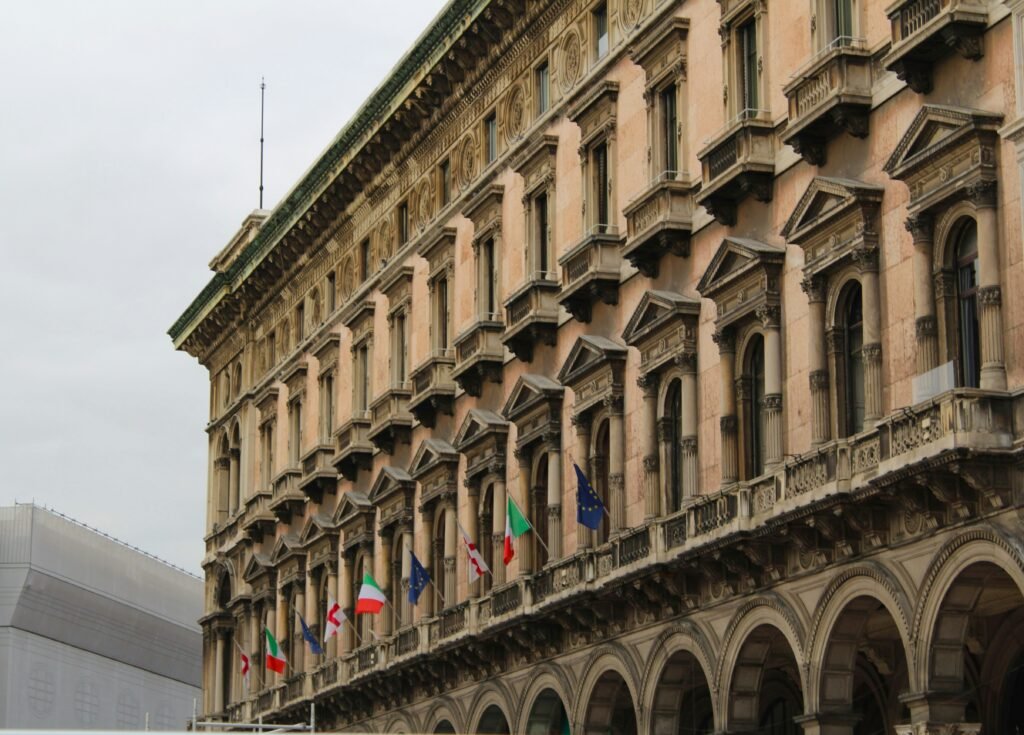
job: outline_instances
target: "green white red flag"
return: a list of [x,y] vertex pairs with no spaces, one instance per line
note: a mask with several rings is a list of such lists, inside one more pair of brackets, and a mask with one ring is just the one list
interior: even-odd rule
[[378,614],[384,606],[386,599],[385,595],[379,587],[369,572],[364,572],[363,581],[359,593],[355,609],[355,614]]
[[284,674],[287,663],[286,659],[279,646],[277,641],[268,628],[264,628],[267,645],[266,662],[266,668],[269,670],[279,674]]
[[505,528],[503,562],[507,566],[515,556],[514,541],[533,527],[520,511],[510,494],[507,499],[506,522]]

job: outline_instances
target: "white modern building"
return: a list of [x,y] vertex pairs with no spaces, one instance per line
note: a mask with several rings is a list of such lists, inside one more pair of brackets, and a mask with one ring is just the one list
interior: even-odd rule
[[192,713],[194,698],[200,696],[202,634],[197,622],[203,606],[203,584],[201,579],[39,506],[29,504],[0,508],[0,729],[143,729],[146,725],[155,730],[183,730]]

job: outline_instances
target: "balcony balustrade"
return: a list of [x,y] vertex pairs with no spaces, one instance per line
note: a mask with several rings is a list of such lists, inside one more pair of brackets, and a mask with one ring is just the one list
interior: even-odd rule
[[334,455],[334,447],[329,444],[321,444],[314,447],[305,454],[302,459],[302,476],[298,488],[314,502],[320,503],[324,493],[332,493],[336,491],[338,474],[332,463]]
[[977,60],[983,55],[983,37],[988,21],[988,4],[980,0],[902,0],[889,7],[887,11],[891,26],[891,49],[882,60],[883,67],[894,72],[916,92],[927,95],[932,89],[932,73],[935,63],[954,51],[966,59]]
[[517,358],[524,362],[531,363],[535,344],[555,345],[558,324],[559,306],[557,299],[559,287],[555,274],[547,273],[537,273],[505,301],[506,313],[506,327],[502,341]]
[[284,469],[274,480],[273,495],[269,505],[270,511],[282,522],[287,523],[294,512],[300,511],[307,501],[307,496],[298,488],[302,473],[301,468],[296,466]]
[[469,395],[476,397],[481,395],[484,382],[501,383],[505,349],[501,339],[504,326],[499,315],[494,314],[477,321],[455,339],[456,361],[452,376],[462,389]]
[[728,226],[736,225],[737,204],[749,195],[762,202],[771,201],[775,166],[774,162],[775,154],[774,127],[766,111],[746,110],[710,139],[698,154],[702,167],[702,188],[695,200],[721,223]]
[[277,517],[270,508],[270,504],[273,497],[273,490],[269,486],[254,493],[245,500],[245,513],[241,521],[241,530],[252,540],[258,542],[267,534],[272,534],[277,523]]
[[627,222],[627,237],[622,256],[647,277],[654,278],[658,277],[660,261],[666,253],[681,257],[689,257],[693,209],[693,187],[688,183],[675,179],[676,172],[666,172],[624,209]]
[[352,481],[356,480],[359,470],[369,470],[372,465],[372,456],[375,449],[368,436],[371,424],[371,412],[358,412],[347,422],[338,429],[335,434],[335,454],[331,462],[343,477]]
[[428,428],[435,427],[437,413],[452,414],[456,387],[452,374],[455,363],[455,355],[452,349],[437,350],[426,362],[416,368],[411,374],[412,392],[409,402],[409,408],[416,420]]
[[593,225],[588,235],[558,259],[562,270],[562,287],[558,300],[574,318],[583,323],[590,323],[593,305],[598,302],[613,305],[618,303],[618,291],[621,274],[621,250],[624,240],[619,234],[616,226],[608,224]]
[[836,40],[816,56],[803,68],[793,75],[793,79],[783,90],[788,100],[789,118],[782,140],[812,165],[825,165],[827,141],[844,131],[858,138],[867,136],[872,84],[871,55],[861,39],[843,37]]
[[388,454],[394,454],[396,442],[410,443],[413,417],[409,407],[409,400],[412,393],[412,385],[409,381],[394,385],[371,403],[371,423],[367,436],[376,448]]

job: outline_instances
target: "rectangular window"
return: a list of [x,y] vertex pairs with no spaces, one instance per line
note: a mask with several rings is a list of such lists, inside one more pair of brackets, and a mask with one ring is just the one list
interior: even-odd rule
[[597,6],[593,12],[593,20],[595,39],[595,54],[597,59],[601,59],[607,54],[609,46],[608,27],[608,17],[607,6],[604,2]]
[[406,355],[407,351],[406,338],[406,317],[404,312],[395,316],[394,323],[394,345],[393,349],[394,363],[394,379],[397,385],[405,383],[407,376],[407,372]]
[[674,178],[678,168],[678,142],[676,92],[676,85],[670,85],[662,91],[660,95],[662,144],[664,153],[663,158],[664,171],[669,174],[668,178]]
[[451,186],[451,170],[450,159],[445,159],[440,165],[439,169],[441,200],[441,206],[445,206],[451,202],[452,187]]
[[753,19],[738,28],[738,34],[740,58],[740,79],[742,86],[741,104],[743,108],[740,112],[746,117],[758,109],[759,101],[758,88],[756,23]]
[[266,424],[264,432],[264,440],[263,463],[262,469],[264,486],[269,489],[273,479],[274,473],[274,423],[270,422]]
[[537,106],[537,115],[543,115],[549,108],[550,77],[548,64],[545,62],[536,68],[535,73],[535,83]]
[[533,201],[535,229],[534,233],[535,253],[535,266],[538,272],[538,277],[546,279],[549,269],[548,216],[548,198],[546,192],[542,192],[535,197]]
[[268,369],[272,369],[276,364],[277,359],[276,342],[276,336],[275,332],[271,332],[268,336],[267,341],[267,351]]
[[362,281],[368,279],[370,271],[370,255],[371,251],[370,242],[370,238],[365,238],[360,245],[360,277]]
[[606,142],[601,142],[592,149],[593,179],[593,188],[595,204],[594,213],[596,220],[594,224],[599,226],[598,231],[606,233],[609,222],[609,212],[608,187],[609,183],[608,160],[608,148]]
[[327,274],[326,299],[326,310],[327,314],[331,314],[336,307],[336,276],[333,271]]
[[333,430],[334,383],[332,375],[327,375],[324,379],[322,388],[323,392],[322,400],[323,404],[322,423],[322,440],[326,443],[330,441]]
[[359,347],[357,354],[356,376],[357,380],[356,385],[356,410],[360,412],[364,412],[368,410],[369,402],[369,369],[368,346],[365,344]]
[[304,316],[304,304],[300,303],[296,308],[295,315],[295,326],[296,344],[299,344],[304,338],[305,317]]
[[833,0],[833,41],[838,42],[838,45],[848,45],[852,40],[853,33],[852,12],[852,5],[851,0]]
[[480,285],[481,291],[481,302],[484,309],[484,319],[496,319],[497,305],[497,278],[495,256],[495,244],[493,238],[489,238],[482,244],[481,255],[483,262],[482,281]]
[[435,321],[437,328],[435,332],[437,336],[437,348],[443,351],[448,349],[450,345],[449,340],[449,322],[448,283],[447,278],[442,277],[437,280],[435,284],[436,304]]
[[486,146],[486,162],[489,164],[495,160],[497,156],[497,128],[496,115],[492,112],[486,117],[484,122]]
[[402,202],[398,208],[398,220],[399,246],[406,244],[409,238],[409,210],[407,202]]
[[290,461],[293,465],[298,462],[301,452],[301,401],[295,401],[290,404],[289,411],[290,425],[289,448],[289,457]]

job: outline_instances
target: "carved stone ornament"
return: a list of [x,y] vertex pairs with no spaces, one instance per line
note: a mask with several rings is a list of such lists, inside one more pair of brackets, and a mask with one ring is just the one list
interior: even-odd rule
[[511,144],[522,136],[526,126],[526,106],[525,95],[522,85],[516,84],[507,94],[504,107],[505,139]]
[[467,188],[475,178],[477,173],[477,149],[475,140],[472,134],[468,134],[464,139],[460,148],[459,165],[459,178],[462,188]]
[[576,84],[579,79],[582,68],[582,45],[579,35],[575,29],[570,29],[566,34],[561,47],[561,67],[559,77],[559,83],[563,92],[567,92]]

